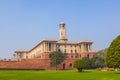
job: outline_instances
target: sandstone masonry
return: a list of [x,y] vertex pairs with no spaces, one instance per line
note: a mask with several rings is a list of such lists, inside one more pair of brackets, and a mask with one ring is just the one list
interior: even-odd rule
[[68,41],[67,36],[67,34],[65,24],[64,22],[60,22],[59,27],[59,33],[60,39],[58,41],[54,39],[44,39],[30,50],[26,51],[22,50],[19,50],[15,51],[14,56],[13,55],[14,59],[13,61],[0,61],[0,68],[15,68],[20,69],[24,68],[29,69],[55,69],[54,67],[50,67],[50,63],[49,54],[54,51],[61,51],[66,57],[65,61],[63,62],[59,65],[58,64],[58,69],[73,69],[72,64],[73,66],[73,62],[77,59],[80,59],[84,57],[89,57],[91,59],[93,57],[92,44],[93,42],[90,40],[81,40],[77,42],[72,42]]

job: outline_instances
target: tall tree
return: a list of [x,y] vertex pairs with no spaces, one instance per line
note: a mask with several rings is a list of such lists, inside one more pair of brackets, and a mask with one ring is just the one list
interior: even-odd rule
[[50,65],[53,66],[51,67],[56,66],[56,70],[57,70],[57,66],[59,63],[60,65],[62,61],[63,62],[65,58],[63,53],[59,51],[57,52],[53,52],[50,54],[50,58],[51,62]]
[[95,55],[93,56],[98,57],[99,57],[103,59],[105,59],[105,55],[106,55],[107,48],[97,51]]
[[105,67],[105,60],[106,50],[108,49],[103,49],[98,51],[97,51],[94,56],[91,60],[91,66],[94,68],[98,68]]
[[116,37],[112,42],[109,47],[107,51],[106,60],[106,65],[111,68],[120,68],[120,35]]

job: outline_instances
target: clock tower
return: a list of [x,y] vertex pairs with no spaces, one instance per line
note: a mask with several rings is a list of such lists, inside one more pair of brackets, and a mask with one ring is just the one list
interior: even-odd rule
[[58,41],[65,42],[68,40],[67,37],[66,29],[65,24],[64,22],[60,22],[59,27],[60,40]]

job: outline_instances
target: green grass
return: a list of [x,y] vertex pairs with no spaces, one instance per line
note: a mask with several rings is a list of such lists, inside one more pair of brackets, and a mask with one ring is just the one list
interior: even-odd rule
[[83,72],[71,71],[28,71],[24,70],[26,71],[22,70],[24,71],[20,70],[0,70],[0,80],[120,80],[120,71],[116,72],[112,71],[108,72],[103,72],[99,71],[89,70]]

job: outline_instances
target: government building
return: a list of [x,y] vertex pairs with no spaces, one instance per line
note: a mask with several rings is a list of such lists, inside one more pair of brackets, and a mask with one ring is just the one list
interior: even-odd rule
[[14,60],[29,59],[39,58],[40,59],[49,59],[49,54],[52,52],[56,51],[60,51],[65,54],[67,60],[68,59],[77,59],[81,58],[86,57],[92,58],[93,57],[92,50],[92,43],[94,43],[90,40],[81,40],[78,42],[72,42],[68,41],[67,36],[66,27],[64,22],[60,22],[59,27],[59,39],[58,41],[54,39],[50,38],[52,39],[44,39],[30,50],[26,51],[22,50],[15,51],[14,58]]

